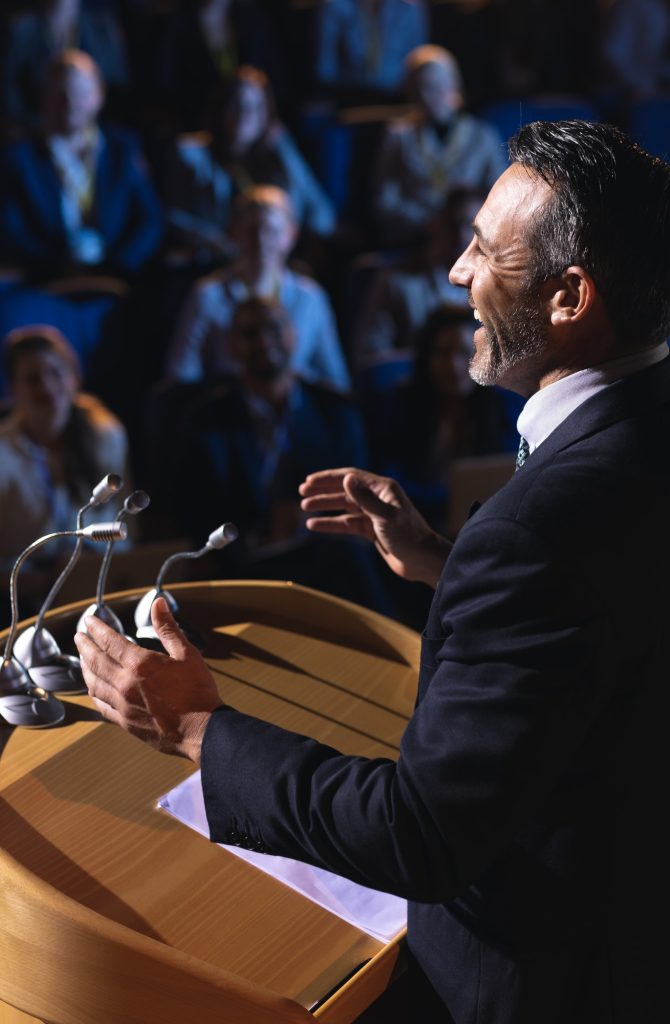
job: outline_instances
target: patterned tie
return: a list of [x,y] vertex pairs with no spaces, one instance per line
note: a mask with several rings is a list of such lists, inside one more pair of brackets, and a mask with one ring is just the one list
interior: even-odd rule
[[516,462],[516,466],[515,471],[518,471],[524,464],[530,453],[528,441],[521,435]]

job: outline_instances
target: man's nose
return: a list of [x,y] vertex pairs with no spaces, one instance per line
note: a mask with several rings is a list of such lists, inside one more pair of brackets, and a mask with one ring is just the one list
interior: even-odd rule
[[470,289],[473,276],[473,263],[471,257],[472,241],[454,264],[449,273],[449,279],[452,284]]

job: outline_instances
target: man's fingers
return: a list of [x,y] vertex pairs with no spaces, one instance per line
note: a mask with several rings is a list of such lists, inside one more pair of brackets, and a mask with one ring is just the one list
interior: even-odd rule
[[335,491],[342,491],[342,481],[345,475],[357,471],[352,467],[344,467],[342,468],[325,470],[316,472],[308,475],[298,489],[300,494],[304,497],[322,493],[332,493]]
[[142,705],[144,701],[139,689],[127,682],[128,676],[122,667],[108,653],[97,646],[96,642],[84,633],[77,633],[74,638],[79,654],[85,681],[90,694],[117,708],[131,707],[130,700]]
[[351,535],[356,534],[368,539],[372,539],[373,533],[368,518],[360,514],[346,514],[341,516],[315,517],[308,518],[305,524],[308,529],[314,532]]
[[332,494],[321,494],[303,498],[300,503],[303,510],[309,512],[315,512],[338,511],[347,508],[356,508],[354,504],[341,489],[337,492]]
[[344,488],[351,502],[370,515],[387,520],[391,519],[397,512],[397,506],[381,500],[366,484],[360,477],[354,474],[350,474],[344,478]]
[[[118,664],[126,663],[129,656],[139,649],[126,638],[114,630],[94,615],[85,618],[86,632],[88,636],[100,650],[105,652],[110,658]],[[86,634],[77,634],[81,636]]]
[[171,613],[167,601],[162,597],[158,597],[153,603],[151,609],[152,623],[160,640],[168,655],[182,661],[193,648],[187,639]]

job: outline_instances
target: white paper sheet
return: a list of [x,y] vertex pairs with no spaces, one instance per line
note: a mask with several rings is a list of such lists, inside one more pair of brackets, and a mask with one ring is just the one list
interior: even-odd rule
[[[398,897],[359,885],[333,873],[287,858],[267,855],[224,844],[219,844],[226,850],[272,876],[378,940],[388,942],[406,925],[407,913],[406,901]],[[209,838],[200,773],[199,770],[158,800],[158,806],[183,823]]]

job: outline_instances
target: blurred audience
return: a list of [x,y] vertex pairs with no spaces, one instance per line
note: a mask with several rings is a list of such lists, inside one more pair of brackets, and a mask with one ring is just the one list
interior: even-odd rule
[[231,241],[227,235],[234,196],[255,184],[275,184],[289,193],[295,215],[301,228],[318,235],[328,236],[335,227],[335,210],[287,130],[277,119],[271,89],[266,75],[258,69],[245,65],[221,83],[210,100],[209,131],[182,135],[177,140],[167,184],[167,199],[172,244],[183,259],[208,261],[230,255]]
[[441,306],[429,316],[418,336],[414,366],[410,381],[389,392],[378,394],[367,410],[374,469],[400,482],[424,516],[435,528],[443,531],[447,530],[448,515],[450,464],[455,458],[496,453],[503,450],[503,439],[507,427],[505,402],[500,392],[476,385],[468,373],[473,350],[473,336],[476,326],[471,312]]
[[646,99],[670,89],[670,10],[665,0],[613,0],[603,8],[600,49],[603,76],[602,85],[611,102],[620,108],[638,100]]
[[276,299],[287,309],[296,328],[296,341],[292,357],[292,368],[307,380],[329,385],[335,389],[348,390],[350,383],[349,371],[340,345],[333,311],[325,292],[315,281],[288,268],[287,259],[296,239],[297,225],[288,194],[274,186],[258,185],[241,194],[235,204],[231,232],[239,253],[230,268],[216,271],[196,283],[188,296],[179,320],[167,361],[166,372],[169,379],[187,381],[238,373],[239,365],[230,346],[230,326],[236,306],[249,297]]
[[344,102],[363,101],[398,93],[401,88],[404,72],[403,60],[412,49],[428,41],[429,31],[427,12],[424,0],[321,0],[316,20],[316,56],[315,73],[317,81],[336,98]]
[[8,145],[2,154],[2,193],[0,197],[0,255],[5,262],[19,265],[30,277],[45,279],[86,271],[131,276],[140,271],[157,250],[162,236],[162,212],[138,145],[124,130],[99,124],[98,118],[104,99],[104,84],[95,61],[80,50],[66,50],[51,61],[47,74],[39,136]]
[[458,187],[451,192],[442,209],[429,222],[427,240],[423,247],[403,263],[385,266],[379,269],[361,306],[358,325],[355,330],[353,361],[358,368],[372,356],[398,349],[411,349],[415,347],[417,333],[433,310],[445,304],[455,308],[469,309],[467,291],[451,284],[448,276],[450,268],[469,243],[472,236],[472,223],[486,195],[474,189]]
[[504,143],[493,127],[463,110],[464,97],[459,69],[453,56],[441,47],[426,45],[412,51],[407,60],[406,88],[414,109],[406,116],[390,123],[382,142],[377,173],[376,210],[381,229],[390,243],[407,244],[421,238],[431,217],[440,209],[451,190],[461,185],[487,191],[507,165]]
[[155,84],[160,87],[163,102],[170,107],[175,130],[189,132],[207,128],[207,100],[215,88],[235,74],[241,65],[250,64],[261,67],[280,88],[284,78],[282,56],[276,45],[265,10],[259,0],[181,0],[161,17],[161,29],[149,59],[154,69]]
[[[128,457],[126,433],[120,421],[94,396],[80,392],[80,372],[77,357],[65,337],[53,327],[34,325],[13,331],[4,341],[3,350],[12,396],[8,414],[0,423],[0,573],[5,594],[12,565],[22,550],[41,534],[74,528],[77,511],[89,498],[92,489],[104,475],[112,471],[126,478]],[[63,556],[70,553],[72,541],[47,544],[22,570],[20,588],[22,615],[36,610],[59,570]],[[109,506],[99,510],[99,520],[110,519]],[[92,511],[88,521],[95,521],[96,513]]]
[[[509,449],[517,405],[512,394],[475,387],[467,373],[473,325],[465,294],[448,283],[449,267],[471,238],[472,220],[487,190],[506,164],[505,148],[487,118],[511,131],[532,99],[558,110],[585,99],[604,118],[635,130],[635,103],[667,95],[670,82],[670,22],[666,0],[567,0],[559,6],[539,0],[312,0],[15,0],[0,10],[0,133],[0,288],[0,336],[25,325],[35,351],[11,345],[13,407],[2,428],[0,513],[6,569],[20,547],[52,523],[69,525],[91,482],[124,461],[130,436],[139,483],[156,492],[157,528],[163,540],[190,526],[198,544],[218,518],[237,518],[244,535],[211,570],[298,580],[325,587],[421,626],[426,595],[385,576],[379,592],[379,573],[356,548],[305,538],[293,485],[309,468],[367,459],[363,415],[377,469],[397,476],[438,529],[448,522],[452,460]],[[200,490],[212,483],[199,525],[173,492],[177,460]],[[650,131],[662,153],[668,106],[643,103],[642,134]],[[79,392],[81,372],[62,334],[76,350],[86,386],[112,409]],[[348,358],[354,368],[360,413],[344,396],[351,388]],[[55,565],[36,566],[36,596]],[[0,399],[9,392],[0,372]]]
[[388,610],[368,548],[355,542],[333,544],[305,531],[297,488],[305,474],[325,466],[367,463],[367,449],[362,418],[349,399],[330,390],[301,380],[292,369],[292,351],[297,333],[286,309],[274,300],[250,298],[235,308],[229,343],[241,368],[240,377],[221,386],[188,411],[182,441],[179,474],[181,495],[198,494],[198,500],[184,502],[182,526],[197,542],[211,530],[213,522],[230,519],[240,527],[240,539],[223,556],[226,565],[247,577],[287,578]]
[[42,0],[28,9],[14,14],[8,21],[0,71],[3,112],[11,130],[21,133],[38,126],[46,74],[51,58],[65,50],[77,48],[89,54],[95,61],[109,89],[120,97],[129,88],[129,77],[123,32],[112,5],[94,0]]

